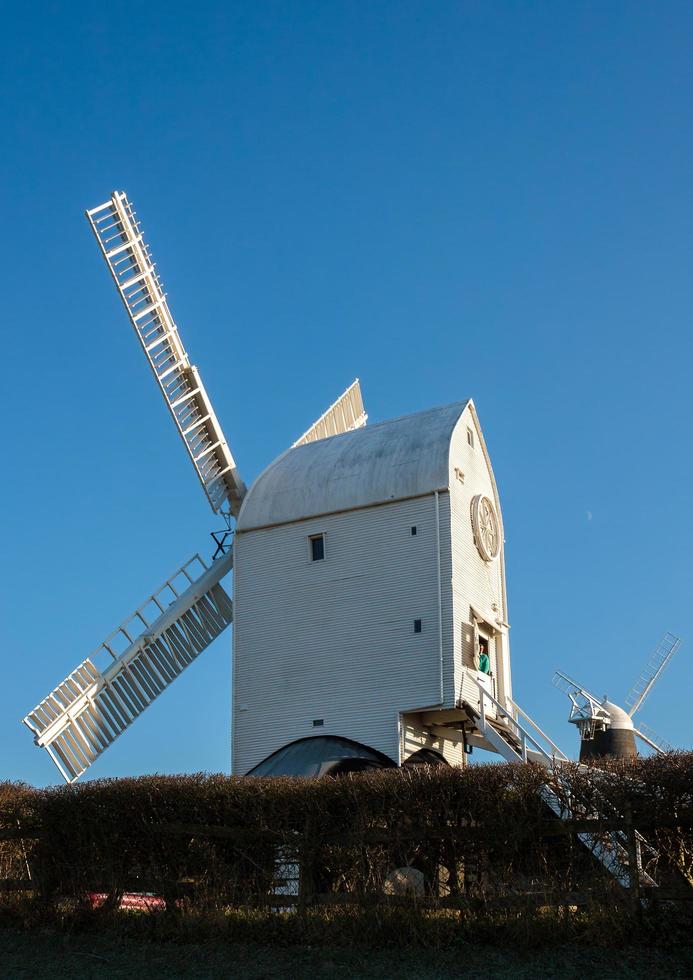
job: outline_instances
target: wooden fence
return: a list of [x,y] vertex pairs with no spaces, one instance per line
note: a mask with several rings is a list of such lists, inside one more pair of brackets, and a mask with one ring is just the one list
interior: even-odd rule
[[[88,895],[101,894],[117,908],[126,893],[162,895],[164,901],[153,906],[178,911],[186,904],[193,908],[210,889],[205,873],[169,877],[166,873],[166,840],[175,839],[178,847],[195,842],[222,842],[244,858],[255,849],[276,855],[271,879],[266,875],[242,897],[243,906],[274,911],[332,906],[391,907],[468,911],[537,909],[542,907],[591,906],[616,902],[642,907],[643,902],[656,904],[664,902],[685,903],[693,901],[693,882],[683,868],[669,858],[656,864],[661,883],[654,887],[645,885],[642,874],[632,875],[631,888],[618,887],[597,862],[591,859],[592,873],[577,889],[570,887],[559,856],[553,869],[544,863],[553,843],[561,840],[584,859],[586,851],[578,845],[578,834],[605,838],[616,831],[622,835],[633,864],[639,846],[637,832],[659,838],[662,832],[686,832],[693,828],[693,810],[686,809],[668,819],[639,817],[636,829],[630,813],[611,819],[548,820],[532,830],[531,845],[532,855],[542,854],[545,870],[541,881],[535,873],[531,885],[522,874],[511,875],[501,882],[481,884],[479,875],[448,878],[446,883],[427,881],[424,888],[390,885],[382,879],[370,882],[365,874],[344,890],[336,881],[333,888],[322,890],[320,860],[325,848],[352,850],[364,858],[372,848],[391,854],[416,848],[437,856],[452,845],[462,862],[490,845],[502,855],[503,841],[489,839],[488,829],[479,824],[434,833],[428,828],[365,829],[348,833],[331,833],[328,829],[303,835],[285,831],[257,830],[244,825],[222,826],[168,822],[148,824],[145,835],[157,852],[162,866],[157,874],[119,874],[117,882],[94,868],[85,873],[84,867],[66,887],[61,869],[42,867],[42,843],[44,836],[41,826],[28,824],[0,828],[0,842],[14,842],[22,851],[25,876],[0,879],[0,898],[17,895],[85,900]],[[277,866],[293,866],[296,876],[283,878]],[[513,839],[513,855],[522,852],[521,840]]]

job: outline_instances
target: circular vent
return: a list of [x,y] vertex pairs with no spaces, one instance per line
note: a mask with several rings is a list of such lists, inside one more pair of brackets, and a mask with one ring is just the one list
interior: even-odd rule
[[499,556],[501,542],[499,521],[492,502],[489,498],[483,495],[478,495],[473,498],[471,506],[471,517],[476,546],[484,561],[491,562]]

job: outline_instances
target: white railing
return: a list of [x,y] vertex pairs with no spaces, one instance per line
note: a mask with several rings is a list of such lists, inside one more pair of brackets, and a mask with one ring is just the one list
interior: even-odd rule
[[563,752],[553,741],[519,706],[513,699],[509,698],[507,700],[515,712],[522,717],[525,721],[551,749],[551,756],[559,761],[568,761],[568,757]]
[[[510,747],[523,762],[527,762],[531,751],[538,754],[547,766],[552,767],[555,761],[567,761],[567,757],[539,727],[516,705],[511,700],[512,711],[506,708],[477,681],[476,684],[479,691],[480,721],[480,729],[484,734],[490,722],[486,721],[492,713],[488,711],[488,706],[492,705],[495,709],[495,718],[504,722],[510,734],[518,744],[518,748]],[[536,732],[536,736],[523,727],[513,715],[512,710],[523,716]],[[546,751],[547,744],[551,751]]]

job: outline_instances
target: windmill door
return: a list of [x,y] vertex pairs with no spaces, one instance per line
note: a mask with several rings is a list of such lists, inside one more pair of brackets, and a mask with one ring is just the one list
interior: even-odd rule
[[475,644],[475,662],[477,682],[483,686],[493,698],[497,698],[496,683],[496,631],[485,622],[474,619]]

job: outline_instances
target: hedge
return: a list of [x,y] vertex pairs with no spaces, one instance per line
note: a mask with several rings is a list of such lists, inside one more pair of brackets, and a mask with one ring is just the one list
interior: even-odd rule
[[[641,916],[675,900],[688,916],[693,889],[693,752],[626,761],[601,761],[596,769],[566,763],[551,780],[571,821],[559,822],[541,799],[548,773],[540,766],[499,764],[459,768],[421,766],[412,769],[375,771],[318,780],[190,775],[103,780],[44,790],[0,782],[0,908],[7,914],[59,916],[118,910],[125,892],[153,893],[163,900],[151,903],[179,921],[185,917],[236,916],[293,932],[333,907],[364,932],[363,915],[369,923],[403,915],[409,923],[436,920],[481,929],[485,923],[571,914],[589,907],[623,922],[624,914]],[[641,846],[643,867],[661,886],[647,889],[644,878],[627,895],[580,842],[580,834],[607,841],[616,827],[626,850]],[[652,849],[640,843],[639,830]]]

